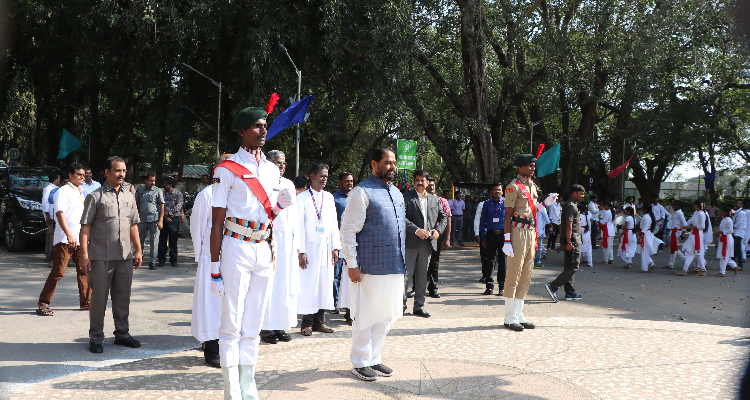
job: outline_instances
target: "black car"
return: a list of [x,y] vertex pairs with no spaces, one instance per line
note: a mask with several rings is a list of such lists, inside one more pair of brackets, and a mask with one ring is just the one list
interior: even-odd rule
[[50,167],[41,168],[21,167],[11,167],[3,165],[0,168],[0,216],[4,234],[6,247],[9,251],[14,252],[22,251],[29,240],[45,240],[47,231],[47,225],[41,207],[42,191],[49,184],[48,173],[58,174],[60,170]]

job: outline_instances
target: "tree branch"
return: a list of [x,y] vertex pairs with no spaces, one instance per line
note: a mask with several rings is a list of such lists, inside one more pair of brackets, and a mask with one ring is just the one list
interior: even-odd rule
[[467,118],[466,109],[465,105],[461,102],[459,96],[450,87],[448,83],[436,69],[428,58],[424,54],[420,54],[417,58],[417,61],[424,66],[433,77],[451,103],[453,104],[459,116],[463,119]]

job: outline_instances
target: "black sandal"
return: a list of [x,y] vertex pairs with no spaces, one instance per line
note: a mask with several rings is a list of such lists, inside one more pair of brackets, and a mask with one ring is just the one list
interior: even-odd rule
[[37,315],[42,316],[53,316],[54,314],[50,308],[48,307],[50,306],[41,306],[43,307],[39,307],[36,311]]

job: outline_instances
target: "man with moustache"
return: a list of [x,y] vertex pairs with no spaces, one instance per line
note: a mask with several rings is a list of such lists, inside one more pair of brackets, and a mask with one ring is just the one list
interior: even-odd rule
[[392,376],[393,370],[382,363],[381,350],[391,324],[403,315],[402,302],[404,289],[406,224],[404,198],[398,189],[391,184],[397,171],[395,151],[386,147],[378,147],[370,153],[371,176],[353,189],[347,199],[347,206],[342,218],[341,236],[342,256],[346,261],[351,286],[352,330],[352,344],[350,357],[353,375],[365,381],[374,381],[379,376]]
[[146,185],[137,189],[136,198],[140,221],[139,223],[140,245],[143,250],[146,236],[150,231],[150,255],[149,268],[156,271],[156,257],[158,250],[159,233],[163,226],[164,213],[165,203],[164,194],[161,189],[156,186],[156,174],[152,173],[148,173],[145,181]]
[[[446,227],[438,239],[438,243],[437,249],[432,252],[427,272],[428,288],[428,296],[432,298],[441,298],[438,290],[439,262],[441,251],[449,248],[450,241],[451,221],[451,213],[449,204],[447,198],[441,197],[437,197],[441,208],[446,218]],[[434,177],[428,177],[427,193],[437,196]]]
[[261,150],[266,141],[267,129],[266,117],[272,108],[249,107],[239,111],[234,120],[231,128],[239,133],[242,143],[238,151],[227,160],[217,165],[213,172],[212,221],[210,246],[211,260],[211,292],[222,297],[222,311],[219,344],[221,368],[224,382],[224,399],[259,399],[254,374],[258,358],[259,336],[267,303],[269,286],[274,269],[274,253],[271,221],[285,209],[293,204],[291,192],[285,188],[275,191],[279,184],[279,169],[268,160]]
[[[340,189],[332,194],[335,202],[339,230],[341,225],[341,218],[346,206],[346,200],[350,191],[354,188],[354,178],[351,172],[344,171],[338,174],[338,185]],[[341,277],[344,260],[340,257],[334,268],[334,282],[333,286],[334,300],[334,309],[337,314],[339,305],[339,289],[342,284],[346,286],[346,281],[341,284]]]

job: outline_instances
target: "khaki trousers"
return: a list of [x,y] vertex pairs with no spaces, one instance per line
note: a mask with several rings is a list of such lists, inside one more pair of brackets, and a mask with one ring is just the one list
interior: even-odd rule
[[533,267],[537,237],[535,230],[515,227],[511,227],[511,243],[514,255],[513,257],[507,257],[507,269],[504,290],[504,297],[509,298],[524,299],[529,289]]
[[90,329],[89,334],[91,343],[100,344],[104,338],[103,328],[108,299],[111,295],[115,330],[114,331],[115,339],[126,339],[130,337],[128,320],[133,272],[133,259],[128,260],[106,261],[99,261],[91,260],[91,270],[89,274],[89,280],[92,291],[90,309]]
[[76,267],[79,292],[79,301],[81,309],[89,307],[91,296],[91,289],[89,284],[88,273],[81,266],[80,261],[80,246],[73,247],[67,244],[62,242],[55,245],[55,252],[53,260],[53,266],[43,288],[38,301],[38,307],[45,306],[50,304],[58,282],[63,277],[67,267],[69,259],[72,258]]

